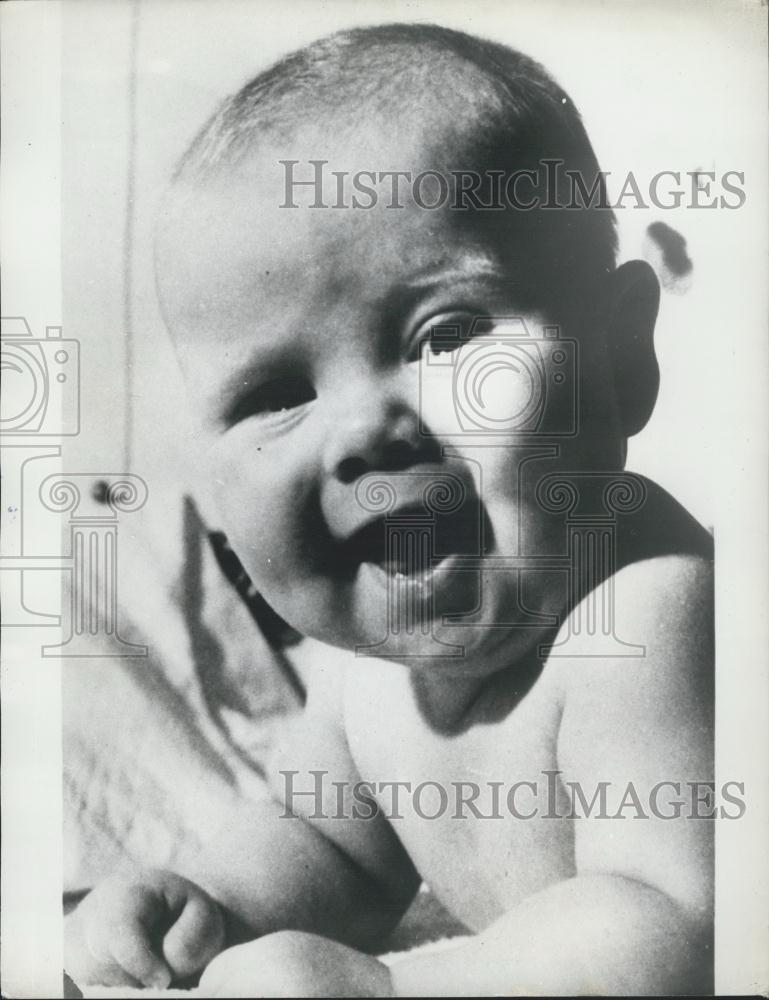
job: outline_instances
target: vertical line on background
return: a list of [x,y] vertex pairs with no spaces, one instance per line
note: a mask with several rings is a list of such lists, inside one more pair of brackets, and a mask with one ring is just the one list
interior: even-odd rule
[[133,460],[134,408],[133,403],[134,389],[133,290],[134,279],[133,268],[135,213],[134,208],[137,137],[137,83],[140,0],[131,0],[130,15],[128,105],[128,144],[126,197],[123,254],[123,271],[124,277],[123,298],[125,361],[124,442],[124,472],[132,470]]

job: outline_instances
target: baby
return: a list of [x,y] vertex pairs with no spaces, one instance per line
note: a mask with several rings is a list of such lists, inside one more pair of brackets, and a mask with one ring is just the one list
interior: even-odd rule
[[[659,376],[651,342],[660,293],[653,271],[639,260],[616,267],[614,218],[602,207],[599,168],[575,106],[540,66],[516,51],[445,28],[419,24],[352,30],[317,42],[263,73],[220,108],[185,155],[163,206],[157,241],[157,288],[199,423],[200,469],[212,484],[227,537],[268,603],[304,638],[295,655],[310,660],[307,707],[267,768],[274,798],[247,810],[181,870],[110,879],[93,889],[67,923],[67,969],[78,981],[160,986],[197,976],[207,996],[330,996],[686,993],[712,990],[713,866],[713,712],[712,559],[710,536],[660,486],[623,472],[627,438],[643,428],[655,404]],[[422,879],[469,933],[449,947],[384,964],[372,955],[412,901]]]

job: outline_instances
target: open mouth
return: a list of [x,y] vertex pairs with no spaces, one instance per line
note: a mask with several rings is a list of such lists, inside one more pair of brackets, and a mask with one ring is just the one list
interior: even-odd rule
[[480,505],[477,500],[465,503],[458,511],[445,514],[427,513],[421,505],[415,504],[406,506],[368,523],[353,534],[344,544],[345,557],[353,569],[365,564],[378,568],[388,578],[399,583],[407,583],[424,587],[437,571],[445,567],[451,556],[478,556],[481,550],[482,527]]

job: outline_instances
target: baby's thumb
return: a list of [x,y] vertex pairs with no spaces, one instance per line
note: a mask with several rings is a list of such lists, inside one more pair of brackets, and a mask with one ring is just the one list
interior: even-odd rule
[[163,941],[163,953],[176,978],[184,978],[201,970],[223,949],[225,942],[225,932],[223,915],[218,905],[209,898],[201,894],[194,893],[189,896],[179,917],[166,934]]

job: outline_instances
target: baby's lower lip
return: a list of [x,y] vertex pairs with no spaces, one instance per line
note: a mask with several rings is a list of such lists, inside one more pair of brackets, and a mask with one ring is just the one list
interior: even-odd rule
[[457,561],[457,556],[448,556],[434,562],[427,568],[406,573],[397,564],[366,562],[361,563],[361,569],[371,576],[379,586],[391,593],[404,592],[419,600],[427,599],[450,583],[450,579],[456,575],[451,572]]

